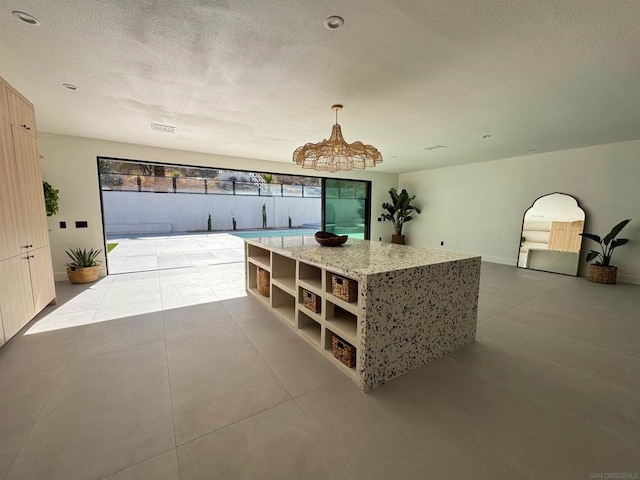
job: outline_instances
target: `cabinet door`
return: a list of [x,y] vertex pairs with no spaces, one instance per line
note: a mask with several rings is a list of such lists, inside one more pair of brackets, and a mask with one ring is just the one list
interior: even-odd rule
[[8,123],[10,119],[7,94],[7,90],[8,90],[6,86],[0,83],[0,119],[6,120]]
[[2,320],[5,340],[9,340],[13,336],[34,317],[34,313],[28,257],[26,253],[0,262],[0,309],[2,312]]
[[12,126],[12,132],[16,162],[17,175],[20,192],[20,200],[18,208],[18,218],[20,239],[21,245],[30,245],[34,249],[49,244],[47,224],[39,156],[35,139],[24,133],[18,127]]
[[26,133],[35,138],[37,135],[35,121],[35,113],[32,105],[19,96],[12,89],[7,89],[7,96],[10,120],[11,124],[19,128]]
[[0,260],[12,257],[27,250],[20,248],[20,237],[18,233],[18,208],[20,192],[18,183],[11,128],[10,124],[6,121],[0,119]]
[[34,308],[35,315],[48,305],[55,297],[55,287],[50,249],[49,245],[29,252],[29,267],[31,279],[31,285]]

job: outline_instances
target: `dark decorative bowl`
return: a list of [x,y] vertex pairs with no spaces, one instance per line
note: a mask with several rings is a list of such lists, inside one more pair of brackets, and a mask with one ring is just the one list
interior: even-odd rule
[[332,247],[334,246],[338,246],[345,243],[348,239],[348,235],[338,235],[328,232],[320,231],[315,233],[315,240],[322,246],[328,246]]

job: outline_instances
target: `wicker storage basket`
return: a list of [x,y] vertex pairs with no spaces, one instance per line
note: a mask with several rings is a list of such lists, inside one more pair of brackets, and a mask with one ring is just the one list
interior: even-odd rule
[[604,284],[616,284],[617,276],[617,267],[613,266],[603,266],[592,264],[589,266],[588,280],[592,282]]
[[260,267],[257,267],[257,284],[258,292],[262,295],[266,297],[270,297],[270,273],[266,270]]
[[351,368],[355,367],[356,361],[356,348],[334,334],[332,337],[332,351],[335,358],[348,367]]
[[320,313],[321,310],[320,297],[312,292],[302,288],[303,301],[303,305],[308,309],[316,313]]
[[333,295],[349,303],[357,301],[358,293],[358,286],[357,281],[351,279],[345,278],[335,274],[332,274],[332,291]]
[[81,268],[77,267],[67,267],[67,272],[68,278],[71,283],[78,284],[90,283],[96,281],[99,276],[99,266],[94,266],[92,267],[85,267]]

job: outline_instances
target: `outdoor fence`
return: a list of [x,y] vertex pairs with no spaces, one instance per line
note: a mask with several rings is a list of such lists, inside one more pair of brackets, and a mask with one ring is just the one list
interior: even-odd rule
[[237,195],[279,197],[321,198],[322,192],[320,186],[306,185],[247,182],[188,177],[166,177],[108,173],[104,173],[100,175],[102,190],[107,191],[149,192],[160,193],[177,193],[223,195]]

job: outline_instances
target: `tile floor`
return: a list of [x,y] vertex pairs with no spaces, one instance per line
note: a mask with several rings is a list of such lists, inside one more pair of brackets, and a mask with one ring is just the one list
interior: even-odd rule
[[236,262],[243,260],[243,239],[230,234],[218,233],[195,233],[191,234],[178,233],[163,235],[109,235],[107,243],[119,243],[108,255],[110,274],[128,273],[168,269],[195,267]]
[[557,479],[638,478],[640,459],[640,287],[628,285],[606,286],[590,284],[584,279],[522,270],[488,263],[483,264],[477,342],[363,395],[355,384],[255,300],[243,294],[243,264],[229,263],[106,277],[90,287],[57,284],[59,305],[50,307],[0,351],[0,479],[129,479],[488,479]]

